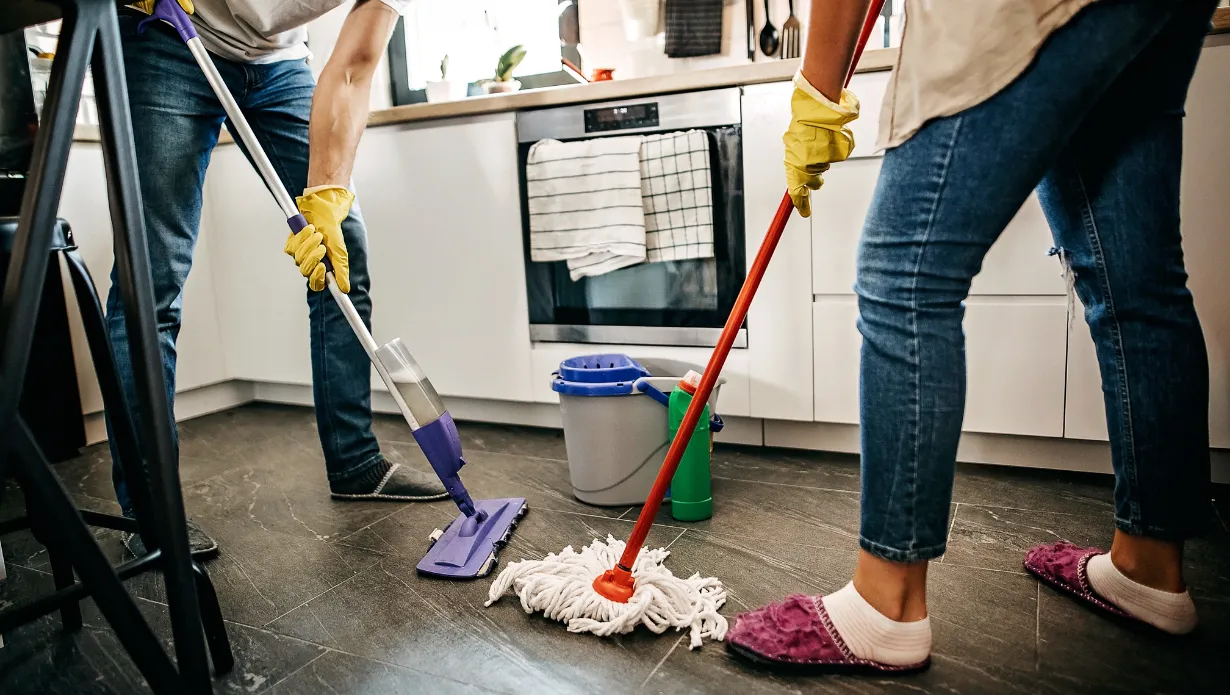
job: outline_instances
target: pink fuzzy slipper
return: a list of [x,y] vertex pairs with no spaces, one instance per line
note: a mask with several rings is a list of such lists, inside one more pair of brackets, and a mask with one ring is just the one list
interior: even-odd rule
[[1090,559],[1105,552],[1095,547],[1082,548],[1066,541],[1059,541],[1049,545],[1036,546],[1027,552],[1024,561],[1024,568],[1041,580],[1108,614],[1140,622],[1137,618],[1099,597],[1093,590],[1088,579],[1087,564]]
[[792,595],[777,603],[773,603],[751,612],[740,614],[734,627],[726,636],[725,641],[729,652],[757,664],[779,670],[810,673],[847,673],[902,674],[922,670],[929,666],[930,658],[913,665],[895,666],[859,658],[852,653],[836,630],[819,597]]

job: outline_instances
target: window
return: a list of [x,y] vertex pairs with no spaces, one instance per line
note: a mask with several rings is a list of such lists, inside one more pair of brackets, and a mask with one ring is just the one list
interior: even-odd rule
[[561,79],[561,56],[576,62],[576,3],[571,0],[417,0],[408,7],[391,41],[389,57],[395,104],[414,103],[424,101],[422,91],[428,82],[441,80],[440,63],[448,55],[448,77],[451,82],[473,83],[493,78],[497,60],[507,49],[519,44],[527,49],[526,57],[513,75],[528,87],[567,83],[573,80]]
[[[32,86],[37,112],[41,114],[42,104],[47,92],[52,62],[51,58],[37,57],[41,55],[55,55],[60,29],[60,21],[50,23],[25,29],[25,39],[30,52],[30,67]],[[98,115],[95,101],[91,70],[87,68],[77,120],[78,125],[98,126]]]

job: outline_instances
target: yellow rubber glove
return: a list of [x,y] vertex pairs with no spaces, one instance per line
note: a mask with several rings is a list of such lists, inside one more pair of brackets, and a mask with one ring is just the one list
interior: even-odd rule
[[795,87],[791,100],[791,122],[783,138],[785,149],[785,166],[788,190],[795,207],[803,217],[809,217],[811,213],[809,192],[820,188],[823,182],[821,175],[828,169],[831,163],[845,160],[854,148],[853,134],[846,125],[859,116],[859,101],[850,90],[843,90],[840,104],[835,104],[809,83],[799,72],[793,79]]
[[[128,5],[128,7],[138,10],[146,14],[153,14],[157,0],[139,0]],[[195,9],[192,0],[177,0],[179,5],[186,13],[190,15],[194,14]]]
[[350,291],[348,255],[340,224],[346,219],[355,196],[343,186],[327,185],[306,189],[303,196],[296,199],[299,210],[309,224],[298,232],[289,236],[283,250],[293,258],[313,291],[324,290],[326,269],[322,261],[327,253],[339,289],[346,294]]

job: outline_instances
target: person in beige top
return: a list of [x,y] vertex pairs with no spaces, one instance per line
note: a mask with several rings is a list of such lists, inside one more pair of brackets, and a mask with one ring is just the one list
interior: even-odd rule
[[[879,139],[887,151],[859,245],[856,288],[863,341],[860,373],[861,481],[859,555],[852,582],[827,596],[793,596],[740,616],[726,638],[727,649],[748,660],[792,670],[898,673],[928,668],[932,641],[926,594],[927,563],[945,553],[955,464],[965,399],[964,300],[989,248],[1034,189],[1052,230],[1057,255],[1081,300],[1099,358],[1115,477],[1113,542],[1109,552],[1061,541],[1028,550],[1023,567],[1045,583],[1102,613],[1170,634],[1187,634],[1198,622],[1181,568],[1184,540],[1205,531],[1211,517],[1208,415],[1208,356],[1184,270],[1178,215],[1183,103],[1217,0],[908,0],[902,46],[884,106]],[[858,116],[858,99],[841,85],[871,0],[812,0],[807,48],[791,102],[793,119],[784,139],[788,189],[801,215],[812,214],[809,197],[830,164],[846,158],[855,146],[847,124]]]

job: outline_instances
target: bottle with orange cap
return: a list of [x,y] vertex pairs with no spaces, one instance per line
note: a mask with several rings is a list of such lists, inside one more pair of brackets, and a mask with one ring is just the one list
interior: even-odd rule
[[[709,407],[706,405],[673,478],[670,493],[671,515],[679,521],[697,521],[711,518],[713,507],[711,492],[710,465],[712,444]],[[700,382],[700,374],[690,370],[669,396],[669,429],[673,441]]]

